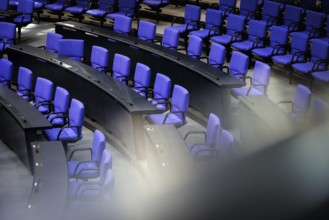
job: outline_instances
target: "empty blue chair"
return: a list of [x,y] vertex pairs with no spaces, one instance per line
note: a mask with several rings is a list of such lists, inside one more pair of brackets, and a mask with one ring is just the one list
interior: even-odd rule
[[60,21],[61,19],[62,13],[65,8],[71,6],[71,1],[65,0],[58,0],[54,3],[45,5],[45,8],[48,9],[48,10],[50,14],[54,14],[58,16],[58,20]]
[[232,54],[230,62],[230,66],[223,66],[222,69],[225,70],[227,71],[225,72],[236,78],[240,79],[244,79],[244,77],[247,73],[248,72],[249,60],[250,60],[248,56],[242,53],[235,51],[233,51]]
[[57,42],[59,42],[59,46],[58,53],[59,55],[68,57],[76,61],[81,62],[83,58],[84,54],[84,40],[72,39],[62,39]]
[[329,111],[329,104],[323,100],[319,98],[318,98],[314,101],[313,105],[312,114],[312,120],[315,122],[324,122],[326,118],[327,119]]
[[106,19],[107,18],[114,20],[116,19],[118,15],[121,16],[126,16],[131,18],[137,16],[137,1],[135,0],[120,0],[119,3],[119,10],[116,12],[110,12],[110,13],[106,15]]
[[219,10],[223,12],[224,17],[225,19],[228,15],[229,14],[234,13],[236,8],[236,2],[238,1],[234,0],[220,0],[219,3],[215,3],[211,4],[211,7],[215,7],[214,6]]
[[212,42],[218,43],[224,45],[228,50],[228,48],[231,44],[235,42],[240,41],[243,39],[243,34],[245,27],[245,21],[246,23],[245,17],[237,15],[231,14],[230,14],[227,19],[226,35],[216,36],[214,36],[210,38]]
[[267,90],[269,83],[270,79],[271,69],[269,65],[259,61],[256,61],[255,66],[253,72],[253,77],[245,76],[246,79],[250,79],[250,87],[236,88],[232,88],[231,91],[231,95],[237,98],[240,96],[257,96],[262,95],[266,96],[267,94]]
[[[90,147],[73,149],[70,154],[68,162],[69,178],[94,179],[93,178],[98,178],[100,174],[99,169],[100,169],[101,161],[103,157],[104,150],[106,149],[106,139],[104,135],[101,131],[97,130],[95,130],[94,134],[91,149]],[[86,161],[72,160],[72,157],[77,153],[82,152],[85,151],[89,151],[90,153],[90,161]],[[109,164],[108,165],[110,169],[112,166],[112,164]],[[110,159],[108,163],[112,163],[112,160]],[[109,156],[111,157],[110,153],[109,155],[105,155],[105,157]]]
[[250,53],[252,49],[263,47],[265,46],[266,28],[266,24],[260,21],[255,20],[251,20],[249,23],[248,32],[248,38],[246,41],[240,42],[236,42],[231,45],[232,49],[238,50],[244,53]]
[[59,34],[52,32],[48,32],[47,35],[46,39],[46,43],[45,46],[41,46],[40,48],[43,48],[50,52],[57,53],[58,53],[59,49],[59,40],[63,39],[63,36],[60,34]]
[[92,1],[93,0],[76,0],[76,5],[65,8],[64,11],[73,15],[73,17],[77,17],[78,18],[80,22],[82,22],[83,14],[91,7]]
[[166,48],[176,50],[178,48],[179,42],[179,32],[174,29],[168,27],[164,29],[164,31],[162,39],[161,45]]
[[200,59],[202,52],[203,42],[201,38],[197,36],[191,35],[189,39],[189,43],[187,49],[187,55],[193,58]]
[[221,45],[216,43],[212,43],[210,49],[210,51],[208,57],[206,57],[207,61],[208,64],[216,68],[222,68],[225,62],[226,53],[226,49],[225,47]]
[[19,1],[17,0],[9,0],[9,6],[12,8],[16,8],[18,5]]
[[157,114],[149,115],[147,116],[147,120],[152,124],[173,124],[176,126],[181,126],[185,124],[186,124],[186,114],[188,110],[189,102],[189,94],[187,90],[183,87],[178,85],[174,85],[173,93],[171,103],[170,111],[169,113]]
[[131,59],[128,57],[121,54],[117,54],[117,52],[114,56],[114,58],[112,70],[112,77],[126,84],[128,83],[128,79],[130,72]]
[[[320,33],[321,34],[324,22],[325,15],[324,14],[308,10],[307,9],[306,13],[305,30],[301,32],[297,32],[305,35],[309,38],[315,38],[320,37]],[[294,33],[290,34],[293,36]]]
[[198,160],[205,159],[211,159],[216,157],[217,155],[216,146],[216,142],[221,132],[221,125],[220,120],[215,114],[211,113],[210,113],[205,131],[190,131],[185,135],[184,140],[187,141],[188,137],[192,135],[203,135],[204,139],[204,141],[199,143],[191,144],[193,145],[188,145],[189,149],[190,150],[193,157]]
[[19,67],[18,71],[17,88],[16,94],[18,95],[27,101],[31,101],[32,99],[33,80],[33,75],[32,71],[24,67]]
[[143,0],[142,3],[150,7],[150,11],[151,10],[156,12],[157,20],[157,24],[159,21],[159,17],[161,10],[162,12],[161,8],[162,8],[169,4],[171,2],[168,0]]
[[105,72],[106,69],[108,65],[109,59],[109,51],[105,48],[98,46],[92,46],[91,59],[91,66],[96,69],[100,71],[101,72]]
[[217,158],[221,161],[224,159],[228,159],[233,156],[234,156],[235,150],[235,143],[233,135],[229,132],[227,130],[223,129],[221,132],[220,136],[219,134],[219,139],[216,143]]
[[138,27],[138,34],[137,34],[139,39],[151,42],[153,42],[156,35],[156,25],[154,23],[146,21],[140,21]]
[[82,128],[84,120],[84,105],[80,101],[76,99],[72,99],[69,111],[69,118],[68,125],[63,127],[57,128],[48,129],[44,131],[44,132],[46,136],[49,141],[61,141],[65,144],[71,142],[75,142],[81,139],[82,137]]
[[245,17],[247,21],[254,19],[258,8],[258,0],[240,0],[240,4],[239,13],[240,15]]
[[312,77],[315,79],[325,83],[329,83],[329,70],[325,71],[318,71],[311,73]]
[[264,4],[263,8],[263,12],[261,21],[265,22],[268,28],[269,27],[270,27],[277,24],[277,21],[279,17],[281,12],[281,8],[279,3],[271,1],[265,1]]
[[257,58],[267,60],[276,55],[280,55],[285,54],[287,44],[288,40],[288,30],[279,26],[274,26],[271,28],[270,43],[269,47],[263,48],[257,48],[252,50],[253,55]]
[[7,11],[8,9],[9,0],[2,0],[0,3],[0,11]]
[[91,16],[92,19],[100,21],[101,26],[103,26],[105,16],[107,13],[111,13],[115,12],[115,6],[117,3],[117,1],[115,0],[99,0],[98,3],[98,8],[86,10],[86,14]]
[[303,9],[300,8],[295,6],[290,5],[286,5],[285,7],[284,14],[284,21],[282,27],[288,30],[289,34],[291,32],[299,31],[300,30],[303,16]]
[[14,18],[14,22],[16,25],[18,29],[18,39],[21,39],[21,28],[26,26],[32,22],[32,18],[34,6],[34,2],[31,0],[20,0],[18,5],[17,12],[23,13]]
[[54,84],[50,80],[40,77],[39,76],[36,80],[36,84],[34,92],[33,102],[33,106],[38,109],[38,111],[42,113],[43,114],[48,114],[51,110],[51,103],[53,99],[54,88]]
[[156,76],[154,84],[153,90],[151,90],[152,94],[152,104],[156,106],[157,109],[163,110],[167,110],[169,105],[168,102],[170,96],[171,86],[171,79],[163,74],[157,73]]
[[42,9],[45,5],[49,3],[49,0],[34,0],[34,9],[37,13],[37,19],[39,24],[40,22],[40,15],[42,11]]
[[61,87],[57,87],[55,91],[55,95],[54,100],[52,104],[51,111],[47,116],[48,121],[54,126],[58,127],[63,126],[67,124],[68,113],[69,103],[69,94],[67,90]]
[[138,92],[141,95],[145,97],[146,97],[147,94],[146,93],[150,85],[151,71],[149,67],[141,63],[137,63],[136,66],[134,75],[133,86],[134,91]]
[[131,31],[132,19],[129,17],[122,15],[117,15],[115,21],[114,20],[114,25],[113,30],[116,32],[124,34],[129,34]]
[[204,29],[200,30],[192,31],[190,33],[191,36],[197,36],[203,39],[203,40],[207,40],[212,36],[221,34],[221,28],[223,24],[223,12],[222,12],[218,10],[211,9],[207,9],[206,12],[206,14],[205,23],[200,23],[204,25]]
[[0,85],[5,87],[9,89],[11,88],[11,83],[13,75],[13,63],[11,61],[2,58],[1,60],[0,58]]
[[4,52],[5,52],[6,48],[10,46],[10,45],[14,45],[15,41],[16,33],[16,25],[12,23],[6,22],[0,22],[0,51],[1,57]]
[[325,42],[329,43],[329,16],[327,16],[326,23],[326,29],[325,27],[326,31],[325,36],[321,38],[312,39],[309,41],[313,42],[315,40],[321,40]]

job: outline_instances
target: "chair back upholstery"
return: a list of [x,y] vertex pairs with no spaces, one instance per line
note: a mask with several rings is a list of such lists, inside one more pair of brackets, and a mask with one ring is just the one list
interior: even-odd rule
[[312,94],[310,90],[310,89],[305,86],[301,85],[298,85],[294,99],[294,112],[296,112],[307,113],[310,107],[311,102],[311,98]]
[[132,18],[131,18],[127,16],[121,15],[117,15],[115,19],[114,24],[113,30],[116,32],[124,34],[127,34],[131,32]]
[[68,57],[76,61],[81,62],[84,55],[84,40],[74,39],[62,39],[60,40],[59,41],[59,47],[58,54],[64,56]]
[[[186,123],[186,114],[188,110],[189,102],[189,93],[184,87],[177,85],[175,85],[173,91],[172,99],[171,104],[171,112],[181,119],[182,123]],[[179,112],[180,113],[175,113],[175,112]]]
[[102,72],[103,72],[108,65],[109,59],[109,51],[105,48],[98,46],[92,46],[91,61],[91,66],[96,69]]
[[49,32],[48,31],[46,40],[46,44],[45,46],[48,51],[56,53],[59,51],[59,40],[63,39],[63,36],[60,34],[58,34],[53,32]]
[[92,145],[92,161],[95,161],[100,165],[101,160],[104,150],[106,147],[106,139],[103,133],[100,131],[96,129],[94,133],[94,135]]
[[156,24],[155,24],[151,22],[141,20],[139,23],[138,32],[138,38],[144,40],[148,41],[153,42],[154,39],[156,35]]

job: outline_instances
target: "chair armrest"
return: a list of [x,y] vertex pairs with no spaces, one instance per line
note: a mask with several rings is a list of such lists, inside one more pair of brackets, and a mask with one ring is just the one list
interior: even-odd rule
[[[216,35],[220,33],[220,26],[218,25],[214,25],[210,27],[208,33],[208,38],[211,36]],[[211,32],[214,32],[214,34],[211,34]]]
[[217,156],[217,150],[213,147],[208,148],[210,149],[202,149],[197,151],[195,155],[196,156],[203,152],[210,152],[210,153],[214,155],[212,155],[215,159]]
[[258,45],[262,42],[263,42],[263,46],[262,47],[266,46],[265,45],[265,39],[267,38],[264,37],[262,38],[256,38],[253,42],[252,49],[261,47]]
[[[250,87],[254,86],[253,85],[253,81],[252,77],[248,76],[243,76],[239,77],[239,79],[243,79],[245,81],[247,79],[251,80],[250,81]],[[236,75],[240,75],[242,74],[238,74]],[[237,74],[232,74],[235,75]]]
[[[230,67],[228,66],[222,66],[220,69],[226,73],[229,74],[230,70]],[[223,70],[226,69],[226,72]]]
[[295,52],[292,57],[291,62],[291,64],[303,62],[304,61],[299,61],[299,60],[303,55],[305,60],[306,58],[306,53],[304,52]]
[[253,84],[253,86],[249,87],[248,92],[247,90],[246,96],[249,96],[249,94],[252,88],[256,86],[260,86],[263,87],[264,91],[264,95],[268,94],[267,93],[267,85],[265,84]]
[[171,25],[172,27],[174,23],[178,20],[182,20],[183,23],[185,21],[184,17],[174,17],[171,23]]
[[41,106],[49,105],[47,106],[50,108],[51,108],[52,102],[50,101],[40,101],[42,102],[38,102],[34,103],[34,105],[37,109],[38,108]]
[[197,30],[199,27],[199,21],[190,21],[186,23],[185,33],[186,32],[190,31],[188,29],[189,26],[191,26],[193,27],[192,30]]
[[90,156],[92,156],[92,149],[89,147],[84,147],[86,148],[82,148],[74,149],[72,150],[69,156],[69,160],[68,158],[69,162],[73,156],[76,152],[86,151],[90,151]]
[[231,39],[230,38],[230,43],[238,41],[237,39],[238,37],[243,35],[243,32],[241,31],[237,31],[233,33]]
[[185,112],[181,111],[176,111],[172,112],[169,112],[165,117],[162,124],[165,124],[167,119],[168,119],[168,118],[170,114],[174,114],[178,113],[182,114],[183,118],[185,116]]
[[320,68],[320,65],[328,65],[328,60],[317,60],[314,64],[312,68],[312,71],[311,72],[317,71],[322,69],[326,69],[324,68]]
[[319,37],[321,34],[321,28],[312,28],[311,31],[310,31],[308,36],[310,37],[308,38],[315,38],[318,33]]
[[[91,167],[87,167],[89,168],[81,168],[79,172],[77,173],[76,174],[77,168],[75,171],[74,175],[76,178],[76,180],[81,179],[83,179],[82,176],[84,172],[92,171],[96,171],[97,174],[95,175],[99,176],[99,168]],[[88,163],[91,161],[87,162],[89,161],[83,161],[85,162],[81,162],[78,164],[82,163],[80,164],[84,163]]]
[[184,136],[184,140],[185,142],[190,135],[201,134],[204,136],[204,142],[206,142],[206,132],[204,131],[190,131]]
[[277,105],[286,104],[290,104],[291,106],[291,111],[294,111],[294,105],[293,101],[281,101],[277,103]]
[[[61,134],[63,131],[65,129],[72,128],[70,129],[75,128],[79,131],[77,132],[80,133],[80,127],[78,126],[64,126],[66,127],[62,127],[59,132],[57,136],[56,140],[60,141],[60,139],[59,139]],[[79,135],[77,135],[77,139],[71,140],[74,141],[75,141],[79,139]]]
[[[95,187],[96,186],[100,188],[101,187],[100,183],[96,182],[81,182],[79,186],[77,188],[74,194],[76,195],[74,196],[78,196],[78,192],[79,193],[81,188],[87,186],[91,187]],[[85,193],[83,192],[86,191],[86,189],[83,189],[81,193],[81,194]],[[87,188],[88,190],[93,189],[94,191],[94,188]]]
[[298,28],[296,30],[299,30],[300,23],[298,22],[293,22],[289,23],[288,27],[288,31],[291,30],[295,30],[295,28]]
[[278,45],[275,45],[271,48],[273,48],[271,56],[272,55],[273,56],[277,54],[278,54],[279,50],[283,48],[284,50],[286,46],[287,45],[276,44]]

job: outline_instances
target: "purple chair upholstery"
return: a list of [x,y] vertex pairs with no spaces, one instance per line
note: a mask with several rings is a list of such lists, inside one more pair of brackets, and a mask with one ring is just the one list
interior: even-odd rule
[[34,1],[32,0],[19,0],[17,11],[18,12],[23,13],[14,18],[14,22],[16,25],[18,29],[18,38],[20,41],[21,37],[21,28],[26,26],[32,22],[32,18],[34,6]]
[[226,52],[226,48],[223,46],[219,44],[213,42],[211,45],[209,55],[206,59],[207,59],[207,63],[212,66],[216,68],[222,68],[225,62]]
[[217,158],[220,160],[227,159],[232,156],[235,152],[235,143],[233,135],[229,132],[227,130],[223,129],[221,132],[221,134],[219,136],[219,140],[215,142],[217,143],[215,147],[216,147],[217,153]]
[[258,7],[258,0],[240,0],[240,4],[239,13],[240,15],[245,17],[247,21],[254,19],[255,19],[256,14]]
[[325,71],[322,71],[314,72],[311,74],[313,78],[322,82],[329,83],[329,70]]
[[128,57],[121,54],[117,54],[117,52],[114,56],[114,58],[112,70],[112,77],[126,84],[128,83],[128,79],[130,72],[131,59]]
[[167,110],[168,108],[168,100],[170,96],[171,86],[171,79],[163,74],[157,73],[154,85],[153,90],[152,104],[156,106],[157,109],[163,110]]
[[162,40],[161,45],[166,48],[176,50],[179,44],[179,32],[174,29],[168,27],[164,29],[163,37]]
[[83,58],[84,54],[84,40],[72,39],[63,39],[59,40],[59,47],[58,54],[64,56],[68,57],[76,61],[81,62]]
[[18,0],[9,0],[9,6],[12,7],[17,7],[19,2]]
[[[296,32],[307,36],[310,40],[312,38],[316,38],[320,37],[324,23],[325,16],[324,14],[309,10],[307,10],[306,13],[305,30],[301,32]],[[290,34],[293,36],[296,33],[294,32]]]
[[92,1],[93,0],[76,0],[76,5],[68,7],[65,8],[64,11],[71,14],[75,17],[78,17],[80,22],[81,22],[83,17],[82,15],[91,7]]
[[139,39],[151,42],[153,42],[156,35],[156,25],[154,23],[146,21],[141,20],[139,23],[138,29],[138,33],[137,35]]
[[91,59],[91,66],[95,69],[99,70],[101,72],[105,72],[106,69],[108,65],[109,59],[109,51],[105,48],[98,46],[92,46]]
[[60,127],[66,125],[67,123],[68,112],[69,104],[69,94],[67,90],[61,87],[57,87],[55,93],[54,102],[53,100],[52,108],[52,112],[47,115],[47,118],[50,123],[54,126],[56,127]]
[[227,71],[225,72],[236,78],[240,79],[244,77],[247,73],[248,71],[249,61],[249,57],[241,52],[233,51],[232,54],[230,64],[230,66],[223,66],[222,69],[225,70]]
[[54,84],[50,80],[40,77],[39,76],[36,80],[36,84],[34,92],[34,95],[33,106],[39,110],[42,114],[48,114],[51,110],[51,102],[53,98],[54,88]]
[[218,8],[218,10],[222,11],[225,19],[229,14],[230,14],[235,12],[236,6],[236,2],[238,1],[234,0],[220,0],[219,3],[212,3],[211,6],[212,7]]
[[161,8],[164,7],[170,3],[170,1],[168,0],[143,0],[142,3],[150,7],[150,11],[151,10],[156,12],[157,20],[157,24],[159,21],[159,17],[161,10],[162,12]]
[[203,42],[201,38],[197,36],[191,35],[189,39],[189,43],[187,49],[187,55],[193,58],[199,59],[200,58],[202,54]]
[[131,18],[137,16],[137,1],[135,0],[120,0],[119,3],[119,10],[115,12],[111,12],[105,16],[108,18],[114,20],[118,17],[116,16],[126,16]]
[[79,100],[73,99],[72,99],[69,111],[69,120],[68,125],[60,128],[54,128],[46,130],[44,132],[46,136],[49,141],[55,141],[59,140],[65,142],[63,143],[75,142],[81,139],[82,137],[82,128],[84,120],[84,105]]
[[9,0],[2,0],[0,3],[0,11],[7,11],[8,10]]
[[299,31],[300,30],[303,16],[303,9],[295,6],[290,5],[286,5],[285,8],[284,12],[284,16],[283,20],[284,20],[283,24],[281,27],[285,29],[290,33],[291,32]]
[[33,80],[33,75],[32,71],[24,67],[19,67],[18,72],[17,89],[16,94],[18,95],[27,101],[31,101],[32,99]]
[[66,7],[70,7],[71,5],[71,1],[69,0],[58,0],[54,3],[45,5],[45,8],[48,9],[50,14],[53,14],[58,15],[58,19],[59,21],[61,20],[62,12]]
[[149,115],[146,117],[148,121],[152,124],[173,124],[176,126],[181,126],[185,124],[186,124],[186,114],[188,110],[189,100],[189,94],[187,90],[183,87],[178,85],[175,85],[173,90],[173,94],[172,96],[170,112],[169,113],[157,114]]
[[59,49],[59,40],[63,39],[63,36],[60,34],[59,34],[52,32],[48,32],[47,34],[46,43],[44,47],[47,51],[55,53],[58,53]]
[[121,15],[117,15],[115,21],[114,20],[114,25],[113,30],[118,33],[127,34],[129,34],[131,32],[132,18],[131,18],[127,16]]
[[141,63],[137,63],[134,75],[134,80],[133,89],[141,95],[145,97],[146,97],[146,93],[150,85],[151,71],[149,67]]
[[[100,174],[100,170],[99,170],[103,156],[103,153],[106,148],[106,139],[104,135],[101,131],[97,130],[95,130],[91,148],[90,147],[86,148],[77,148],[72,150],[70,154],[68,163],[69,175],[70,178],[85,179],[89,179],[98,178]],[[90,155],[91,157],[90,161],[82,161],[72,160],[72,158],[77,152],[81,152],[83,151],[90,151]],[[110,169],[112,166],[112,159],[110,154],[110,160],[108,165]],[[105,155],[106,159],[108,155]]]
[[[187,4],[186,3],[185,8],[184,17],[174,17],[174,18],[171,24],[171,28],[179,32],[179,34],[188,34],[190,31],[198,29],[198,27],[201,15],[201,8],[198,6]],[[174,26],[175,21],[181,19],[184,21],[184,24]]]
[[281,6],[280,3],[275,2],[271,1],[265,1],[263,7],[263,12],[261,21],[266,23],[266,26],[269,27],[270,27],[277,24],[277,21],[280,15],[281,10]]
[[4,58],[0,59],[0,85],[5,87],[9,89],[11,88],[11,83],[13,75],[13,71],[14,67],[12,62],[6,59],[2,59]]
[[0,22],[0,51],[1,57],[4,52],[5,52],[6,48],[12,45],[14,45],[16,36],[16,24],[7,22]]
[[252,78],[247,76],[244,78],[250,79],[250,86],[249,88],[245,87],[241,88],[232,88],[231,91],[231,95],[237,98],[240,96],[252,96],[263,95],[267,95],[267,88],[269,84],[270,79],[271,69],[269,65],[261,62],[260,61],[256,61],[253,73],[253,77]]
[[91,16],[95,19],[100,21],[101,23],[101,27],[103,24],[105,15],[107,14],[105,13],[111,13],[115,12],[115,6],[117,3],[117,1],[115,0],[99,0],[98,3],[98,8],[94,9],[87,10],[86,13],[87,14]]

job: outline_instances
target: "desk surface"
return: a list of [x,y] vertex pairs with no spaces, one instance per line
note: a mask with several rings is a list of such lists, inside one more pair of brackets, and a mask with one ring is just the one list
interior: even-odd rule
[[0,11],[0,15],[3,17],[15,17],[22,14],[21,12],[13,11]]
[[67,69],[88,81],[102,90],[109,94],[124,106],[126,110],[132,114],[153,114],[162,112],[155,108],[152,104],[129,87],[107,75],[102,73],[95,69],[83,63],[77,62],[69,58],[58,55],[58,54],[49,52],[39,48],[34,47],[27,45],[17,45],[7,48],[10,50],[17,51],[33,56],[37,58],[45,61],[50,62],[63,68]]
[[245,85],[243,82],[229,75],[218,69],[214,68],[207,64],[198,60],[185,55],[176,51],[171,50],[163,47],[159,45],[141,40],[136,37],[122,34],[109,30],[103,28],[71,21],[66,22],[57,22],[55,26],[60,26],[77,30],[84,31],[90,35],[97,35],[115,40],[149,52],[165,58],[185,67],[186,68],[201,75],[211,81],[215,84],[220,87],[225,87],[232,88],[241,87]]

